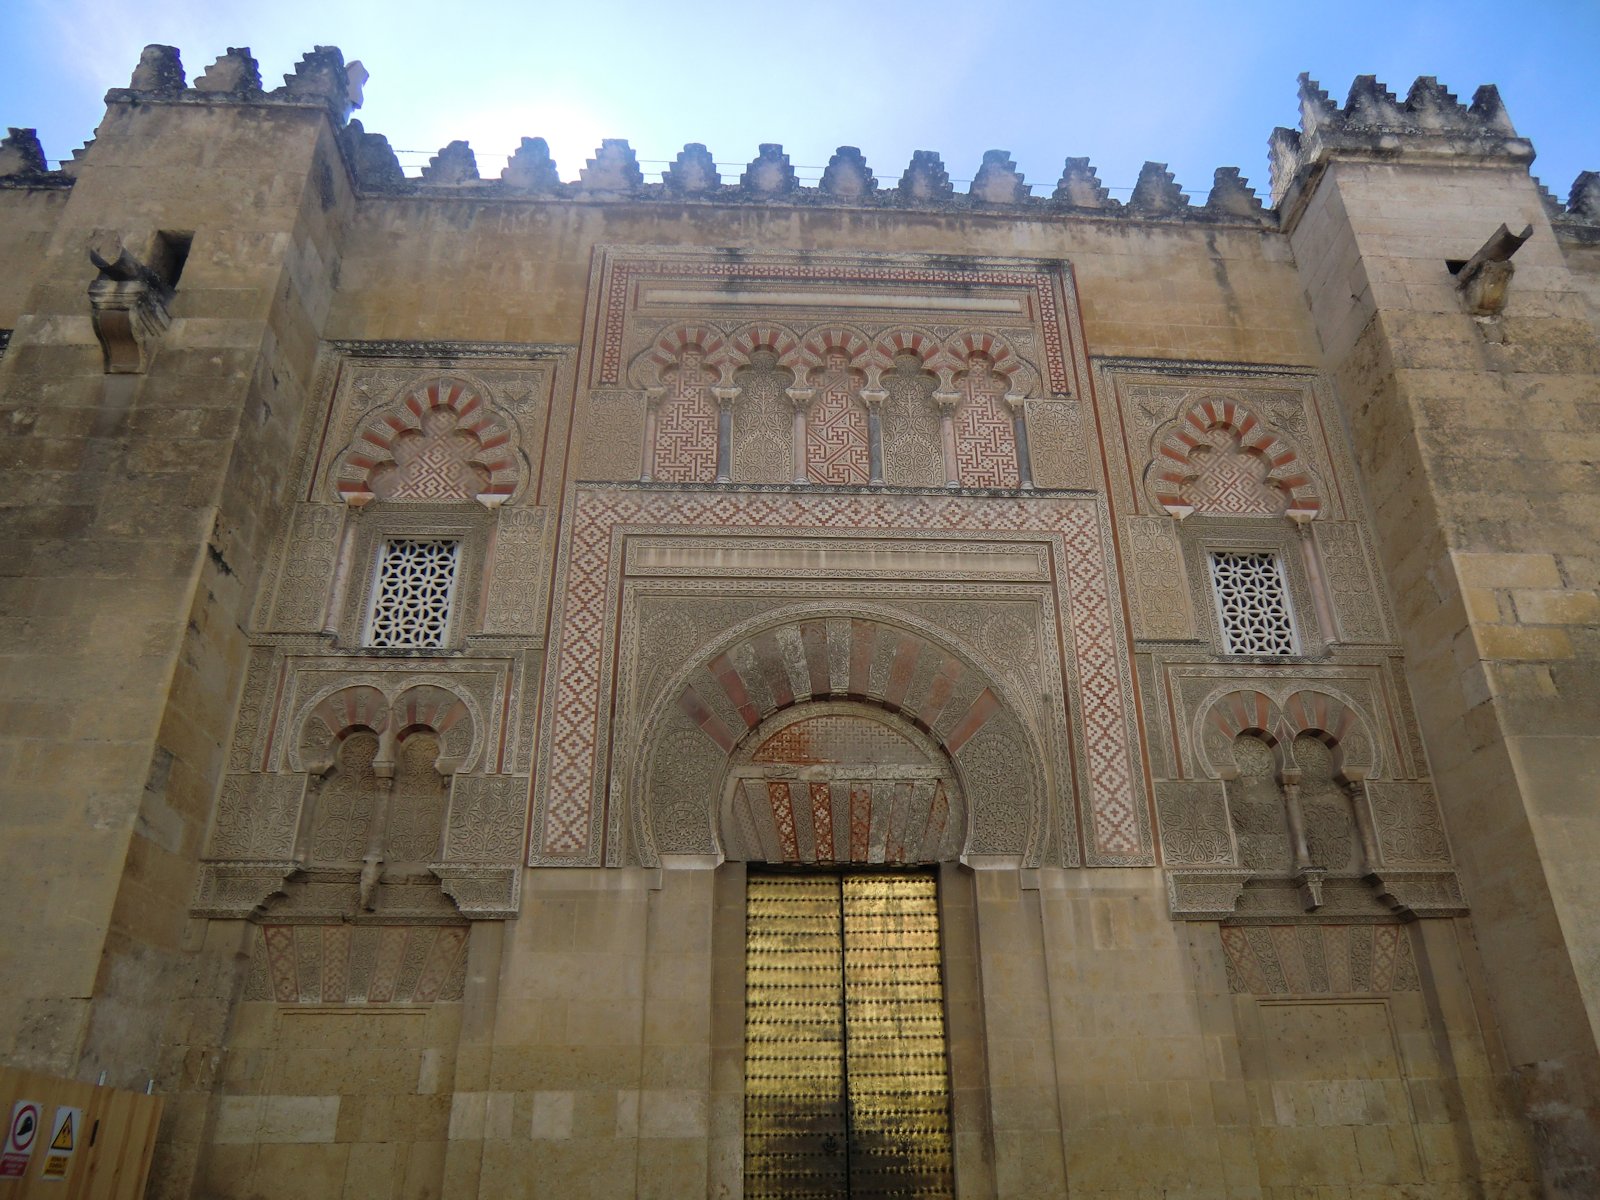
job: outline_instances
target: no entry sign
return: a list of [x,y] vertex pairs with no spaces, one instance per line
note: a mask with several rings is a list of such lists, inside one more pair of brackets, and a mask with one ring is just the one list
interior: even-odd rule
[[41,1108],[39,1102],[25,1099],[14,1103],[4,1147],[0,1152],[0,1178],[18,1178],[23,1177],[39,1132]]

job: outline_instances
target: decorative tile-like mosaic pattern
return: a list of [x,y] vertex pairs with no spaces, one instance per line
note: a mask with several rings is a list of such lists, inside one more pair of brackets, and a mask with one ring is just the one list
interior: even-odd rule
[[418,1004],[460,1000],[464,989],[468,930],[465,926],[446,926],[273,924],[257,927],[253,936],[251,968],[244,995],[245,1000],[274,1000],[281,1004],[360,1005],[385,1003]]
[[1420,991],[1420,982],[1407,931],[1396,924],[1295,925],[1226,926],[1220,931],[1230,992],[1237,994],[1378,994]]

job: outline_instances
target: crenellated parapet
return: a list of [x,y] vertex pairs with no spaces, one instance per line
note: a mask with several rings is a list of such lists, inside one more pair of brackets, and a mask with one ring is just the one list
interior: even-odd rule
[[70,187],[73,175],[66,169],[51,172],[35,129],[10,127],[6,137],[0,140],[0,188],[15,187],[31,188]]
[[367,73],[359,62],[346,63],[338,46],[318,46],[301,58],[292,72],[283,76],[284,85],[269,91],[263,87],[259,66],[248,47],[230,47],[189,86],[178,48],[153,43],[145,48],[127,87],[110,89],[106,98],[108,104],[161,102],[176,103],[242,103],[326,108],[337,124],[344,125],[353,110],[360,107]]
[[1068,158],[1057,186],[1049,196],[1037,196],[1006,150],[986,151],[965,193],[957,191],[941,156],[935,151],[916,151],[894,187],[884,187],[858,147],[842,146],[832,155],[816,186],[804,185],[781,144],[765,143],[736,177],[725,176],[704,143],[689,143],[654,181],[646,177],[628,141],[607,138],[573,180],[563,181],[544,138],[525,138],[497,179],[480,177],[470,145],[454,141],[431,158],[418,177],[407,177],[386,137],[368,132],[354,119],[344,130],[344,143],[358,187],[365,194],[470,195],[475,198],[536,199],[587,202],[697,203],[1006,212],[1032,217],[1093,216],[1148,221],[1273,226],[1276,219],[1235,167],[1219,168],[1205,204],[1193,204],[1163,163],[1146,163],[1127,203],[1113,198],[1086,157]]
[[[154,44],[145,48],[127,86],[107,92],[108,104],[278,105],[323,108],[340,128],[340,142],[357,189],[364,194],[537,201],[923,209],[1047,218],[1088,217],[1145,223],[1189,223],[1276,228],[1313,173],[1334,156],[1374,159],[1527,164],[1534,158],[1532,145],[1518,135],[1493,84],[1478,88],[1467,105],[1431,76],[1419,77],[1402,100],[1373,76],[1357,76],[1342,108],[1308,74],[1299,76],[1299,129],[1278,128],[1269,139],[1272,201],[1266,205],[1236,167],[1219,167],[1204,201],[1192,200],[1164,163],[1145,162],[1127,199],[1115,198],[1086,157],[1067,157],[1053,191],[1038,195],[1006,150],[986,150],[964,189],[958,188],[939,152],[918,149],[892,187],[880,180],[858,147],[839,146],[814,186],[803,182],[781,144],[764,143],[741,170],[720,163],[703,143],[688,143],[664,171],[645,173],[634,149],[623,139],[605,139],[573,179],[563,179],[543,137],[525,137],[497,177],[480,175],[476,154],[465,139],[444,145],[417,174],[407,175],[387,137],[368,131],[350,115],[361,103],[366,70],[331,46],[315,46],[271,91],[264,87],[259,64],[247,47],[230,47],[190,83],[176,47]],[[0,187],[70,187],[88,145],[51,171],[33,130],[14,128],[0,144]],[[1586,171],[1574,184],[1566,204],[1544,191],[1546,210],[1564,238],[1587,241],[1600,239],[1600,176]]]
[[1564,207],[1541,186],[1557,235],[1565,240],[1586,243],[1600,243],[1600,171],[1584,171],[1577,176],[1571,187],[1567,201]]
[[1517,133],[1494,85],[1479,86],[1470,105],[1463,104],[1431,75],[1418,78],[1402,101],[1373,76],[1356,76],[1342,109],[1306,72],[1299,77],[1300,129],[1276,128],[1269,140],[1273,204],[1281,210],[1290,193],[1331,158],[1528,164],[1535,156],[1531,143]]

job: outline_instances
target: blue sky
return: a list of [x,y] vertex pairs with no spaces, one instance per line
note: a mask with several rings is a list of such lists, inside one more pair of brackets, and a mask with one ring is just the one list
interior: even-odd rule
[[335,44],[370,70],[362,122],[388,137],[412,172],[449,139],[469,139],[485,177],[495,177],[522,136],[545,136],[564,178],[573,179],[602,137],[627,137],[651,178],[688,141],[703,142],[734,177],[762,142],[782,142],[803,177],[813,177],[838,144],[859,145],[885,187],[895,183],[914,149],[939,150],[953,179],[969,180],[986,148],[1009,149],[1038,194],[1049,194],[1066,155],[1089,155],[1103,181],[1125,197],[1145,159],[1167,162],[1195,201],[1203,201],[1216,166],[1237,165],[1260,191],[1267,192],[1266,140],[1274,125],[1296,123],[1295,76],[1306,69],[1341,102],[1354,75],[1372,72],[1402,96],[1417,74],[1435,75],[1465,102],[1479,83],[1497,82],[1518,129],[1540,152],[1534,171],[1563,199],[1579,170],[1600,168],[1600,0],[1532,0],[1521,6],[1465,0],[1337,0],[1315,5],[1217,0],[989,0],[799,0],[793,4],[665,3],[636,0],[449,2],[302,0],[5,0],[7,32],[0,50],[0,125],[36,126],[51,160],[64,158],[93,133],[106,88],[125,85],[144,43],[178,45],[192,79],[230,44],[251,47],[271,88],[313,44]]

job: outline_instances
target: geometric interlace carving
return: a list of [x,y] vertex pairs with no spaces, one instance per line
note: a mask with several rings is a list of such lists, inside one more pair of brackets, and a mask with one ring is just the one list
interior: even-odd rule
[[964,380],[966,395],[954,413],[954,424],[957,474],[960,486],[970,488],[1015,488],[1020,484],[1014,421],[1003,400],[1008,388],[1005,377],[992,372],[987,360],[975,355]]
[[377,577],[366,645],[377,647],[437,647],[445,644],[459,560],[461,541],[446,539],[391,539],[384,544]]
[[695,348],[684,350],[676,371],[672,372],[669,393],[661,403],[658,419],[655,452],[655,477],[663,482],[706,483],[715,481],[717,465],[718,413],[707,392],[714,376],[704,368],[702,354]]
[[1199,468],[1197,475],[1182,486],[1182,498],[1199,513],[1234,515],[1275,515],[1284,511],[1288,501],[1282,491],[1266,482],[1271,467],[1261,456],[1244,451],[1237,433],[1229,428],[1217,427],[1203,435],[1212,448],[1197,447],[1190,461]]
[[1295,653],[1293,630],[1283,578],[1276,554],[1260,552],[1214,552],[1211,556],[1211,572],[1227,653],[1288,656]]
[[808,414],[807,433],[807,475],[812,482],[828,485],[863,485],[868,483],[870,473],[867,417],[856,398],[858,379],[847,370],[847,361],[843,355],[829,355],[828,370],[820,382],[818,398]]

